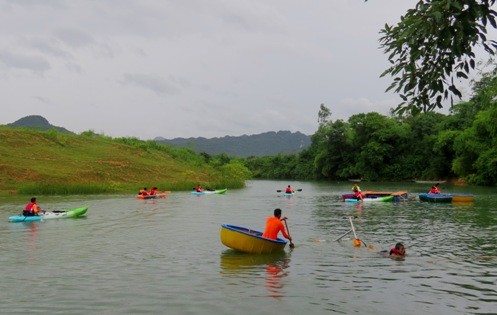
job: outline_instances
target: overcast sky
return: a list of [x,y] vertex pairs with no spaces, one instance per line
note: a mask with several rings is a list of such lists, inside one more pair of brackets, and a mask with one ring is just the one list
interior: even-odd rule
[[180,0],[134,1],[128,0],[102,1],[80,0],[0,0],[0,83],[1,107],[0,124],[10,123],[28,115],[41,115],[54,125],[64,127],[77,133],[88,130],[114,137],[137,137],[142,139],[186,137],[214,137],[248,135],[281,130],[299,131],[311,136],[317,129],[317,117],[320,104],[324,103],[332,112],[332,119],[346,119],[354,114],[373,111],[385,114],[400,101],[396,95],[384,93],[390,78],[378,78],[388,65],[386,57],[379,48],[379,31],[386,23],[393,24],[418,1],[404,0],[311,0]]

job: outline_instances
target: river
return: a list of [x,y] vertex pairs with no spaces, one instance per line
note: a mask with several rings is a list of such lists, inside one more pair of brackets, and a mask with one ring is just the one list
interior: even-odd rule
[[[419,201],[416,194],[430,189],[415,183],[361,183],[362,190],[409,190],[409,200],[396,203],[351,204],[342,202],[340,196],[350,191],[352,183],[285,182],[281,181],[249,181],[244,189],[230,190],[224,195],[195,196],[189,192],[175,192],[162,199],[143,201],[129,195],[79,196],[37,196],[40,206],[48,210],[60,210],[89,205],[88,215],[84,218],[26,223],[8,223],[8,217],[19,212],[30,197],[0,198],[0,309],[5,314],[47,313],[54,314],[323,314],[495,314],[497,310],[497,193],[495,188],[460,187],[442,186],[442,192],[475,193],[475,202],[468,204],[434,204]],[[271,216],[274,208],[282,208],[296,247],[276,255],[257,255],[239,254],[225,247],[219,240],[220,225],[226,223],[263,230],[266,217]],[[386,258],[380,251],[389,249],[399,241],[404,243],[408,255],[403,261]],[[357,235],[368,246],[354,247],[352,234],[336,239],[351,228],[348,217],[352,217]],[[302,191],[289,198],[275,192],[288,184]]]

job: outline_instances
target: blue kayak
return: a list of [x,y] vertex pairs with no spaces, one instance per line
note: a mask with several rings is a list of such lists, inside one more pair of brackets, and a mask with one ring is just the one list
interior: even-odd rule
[[56,211],[46,212],[41,215],[37,216],[33,216],[15,215],[9,217],[9,222],[32,222],[46,220],[55,219],[70,218],[74,218],[85,214],[88,210],[88,206],[84,206],[82,207],[73,209],[66,211]]

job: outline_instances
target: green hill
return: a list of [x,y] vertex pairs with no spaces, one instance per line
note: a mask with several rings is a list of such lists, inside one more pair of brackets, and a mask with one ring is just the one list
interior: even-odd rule
[[279,131],[277,132],[268,132],[255,135],[229,136],[208,139],[203,137],[193,138],[185,138],[165,139],[159,136],[153,140],[178,147],[186,147],[191,149],[198,153],[204,152],[211,155],[226,154],[232,156],[242,157],[261,156],[273,156],[279,154],[292,154],[297,153],[310,146],[312,137],[298,132],[293,133],[289,131]]
[[190,150],[182,148],[175,148],[152,141],[143,141],[133,138],[112,138],[95,134],[89,131],[78,135],[51,130],[47,131],[31,130],[0,126],[0,194],[20,193],[25,194],[99,193],[108,192],[136,192],[139,188],[156,186],[161,190],[190,190],[199,182],[205,187],[229,188],[242,187],[250,172],[235,160],[219,162],[214,159],[208,162]]
[[31,115],[22,118],[14,122],[6,125],[12,127],[30,128],[40,130],[54,130],[62,132],[73,133],[68,130],[62,127],[55,126],[50,124],[47,119],[41,116],[37,115]]

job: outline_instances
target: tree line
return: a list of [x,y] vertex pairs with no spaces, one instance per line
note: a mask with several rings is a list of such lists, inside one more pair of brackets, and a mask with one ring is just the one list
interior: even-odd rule
[[296,154],[246,158],[244,162],[255,178],[268,179],[318,179],[339,180],[358,178],[374,181],[394,181],[418,179],[447,179],[456,178],[465,180],[469,184],[490,186],[497,185],[497,70],[482,74],[481,79],[473,85],[473,97],[468,101],[453,105],[447,115],[431,111],[425,112],[393,115],[389,117],[375,112],[357,114],[352,116],[346,121],[340,119],[332,120],[332,112],[322,103],[318,115],[319,128],[312,138],[311,146]]

